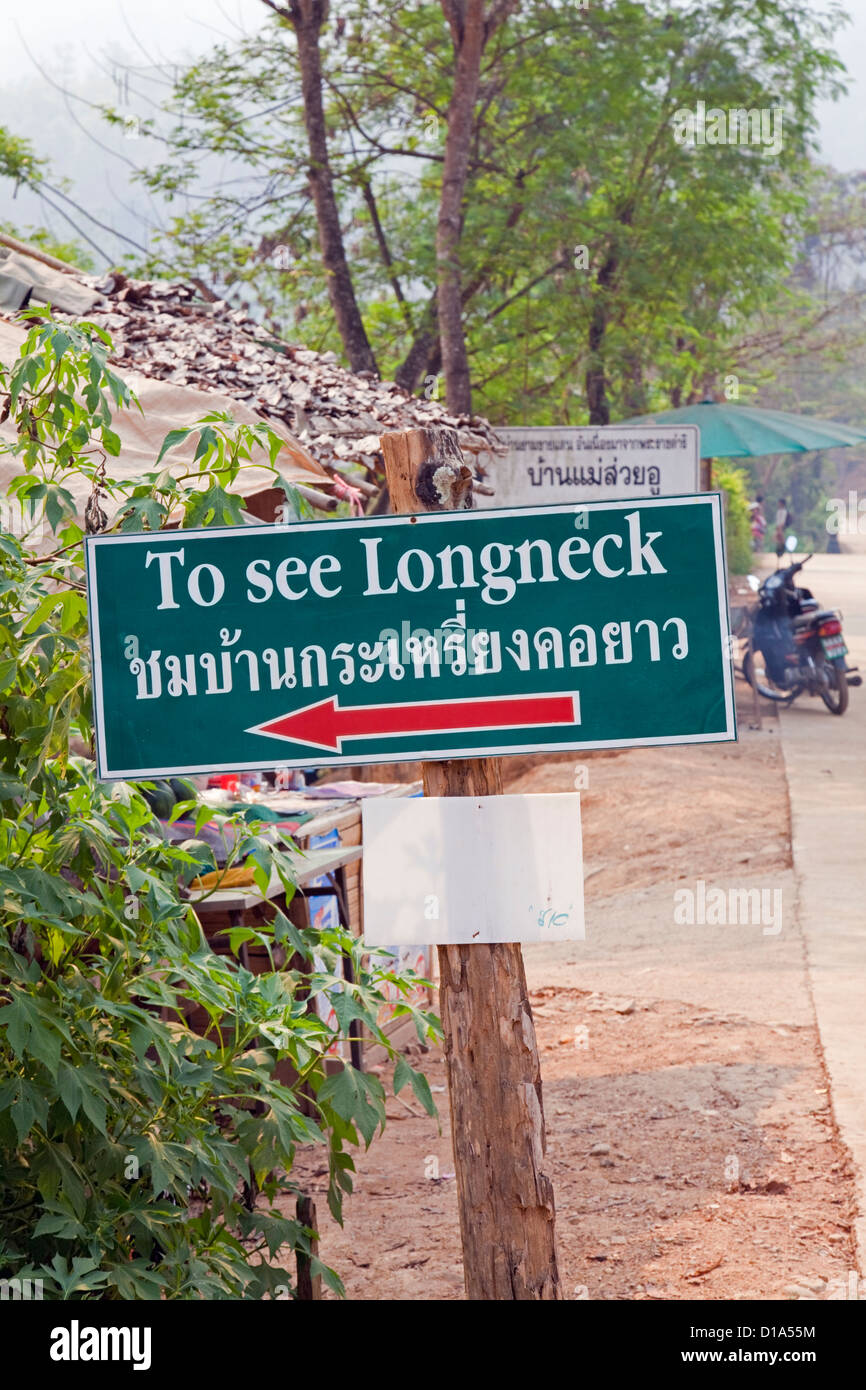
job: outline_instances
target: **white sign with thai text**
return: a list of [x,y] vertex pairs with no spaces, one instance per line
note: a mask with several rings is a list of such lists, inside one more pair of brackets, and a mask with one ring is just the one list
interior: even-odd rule
[[569,502],[622,500],[687,495],[700,491],[699,432],[698,426],[613,426],[603,427],[497,427],[496,433],[506,452],[500,455],[482,454],[480,460],[486,479],[495,489],[495,496],[476,495],[477,507],[492,508]]

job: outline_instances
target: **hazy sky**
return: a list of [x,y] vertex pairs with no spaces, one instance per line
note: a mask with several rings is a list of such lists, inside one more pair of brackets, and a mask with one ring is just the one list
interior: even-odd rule
[[10,12],[4,16],[3,42],[0,46],[0,81],[33,70],[15,30],[19,30],[30,49],[37,49],[40,60],[56,74],[65,50],[96,52],[115,42],[132,52],[135,46],[129,30],[147,47],[154,47],[154,58],[174,59],[186,51],[202,50],[220,34],[229,36],[238,22],[255,28],[266,10],[261,0],[75,0],[31,0],[16,6],[14,20]]
[[[149,162],[150,150],[141,145],[131,147],[81,102],[66,101],[37,70],[34,59],[54,81],[91,100],[124,105],[116,95],[109,56],[152,72],[157,64],[156,83],[144,76],[136,80],[140,89],[158,99],[165,94],[165,63],[181,63],[212,46],[220,37],[237,37],[239,29],[256,30],[266,13],[262,0],[71,0],[26,0],[13,16],[5,4],[0,43],[0,124],[31,141],[37,153],[48,156],[54,176],[68,178],[73,195],[98,218],[139,241],[148,239],[142,228],[159,222],[162,215],[139,184],[129,184],[129,163]],[[819,106],[821,157],[840,170],[866,169],[866,0],[846,0],[851,20],[837,41],[849,71],[851,92],[842,101]],[[13,189],[7,180],[0,184],[0,217],[23,227],[43,223],[64,237],[75,234],[57,214],[23,189],[13,202]],[[99,153],[94,136],[114,151],[114,157]],[[108,256],[126,248],[107,237]],[[92,236],[106,243],[104,235],[91,227]]]
[[[119,45],[132,56],[136,50],[130,29],[155,59],[174,59],[205,48],[219,34],[228,35],[238,23],[250,28],[257,27],[265,10],[261,0],[120,0],[76,0],[31,0],[17,6],[14,21],[7,10],[0,47],[0,83],[14,83],[35,73],[15,29],[53,74],[61,76],[68,61],[75,68],[86,65],[88,51],[97,54],[108,46]],[[852,79],[851,95],[839,104],[823,103],[821,109],[822,154],[839,169],[866,168],[866,122],[862,119],[866,90],[866,0],[846,0],[852,23],[844,30],[839,45]]]

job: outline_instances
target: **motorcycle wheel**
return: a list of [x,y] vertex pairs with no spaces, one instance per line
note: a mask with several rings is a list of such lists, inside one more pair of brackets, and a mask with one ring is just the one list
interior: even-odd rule
[[[743,673],[748,684],[754,688],[761,697],[774,702],[788,704],[792,703],[798,692],[785,692],[767,684],[758,677],[753,667],[753,656],[751,651],[747,650],[743,658]],[[764,672],[765,680],[769,679]]]
[[821,686],[820,695],[827,708],[832,714],[841,715],[845,712],[848,706],[849,694],[844,658],[839,657],[825,663],[824,669],[827,676],[828,684]]

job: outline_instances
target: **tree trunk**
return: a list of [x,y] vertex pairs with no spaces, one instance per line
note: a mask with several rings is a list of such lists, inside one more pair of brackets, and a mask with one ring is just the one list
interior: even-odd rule
[[596,285],[597,292],[593,307],[588,336],[589,361],[585,377],[589,424],[604,426],[610,424],[610,407],[607,393],[608,379],[604,348],[610,313],[609,293],[614,285],[624,258],[628,258],[628,242],[623,239],[629,234],[620,230],[630,228],[633,220],[633,206],[627,198],[616,214],[616,224],[610,236],[605,257],[597,276]]
[[288,15],[296,36],[300,68],[305,125],[310,153],[309,182],[315,208],[321,255],[327,278],[328,294],[346,356],[353,371],[367,371],[378,376],[378,370],[358,306],[344,246],[338,206],[335,197],[329,159],[326,125],[322,97],[322,77],[319,44],[320,31],[328,13],[328,0],[289,0],[289,9],[279,12]]
[[624,354],[623,413],[626,419],[648,413],[647,391],[643,373],[643,359],[635,346],[626,350]]
[[607,426],[610,422],[610,408],[607,393],[607,375],[604,354],[604,347],[608,318],[607,291],[617,271],[617,259],[613,253],[609,253],[599,271],[596,284],[598,293],[593,306],[588,335],[589,360],[585,376],[585,385],[590,424],[594,426]]
[[408,394],[413,394],[418,387],[433,349],[438,349],[437,317],[438,313],[437,295],[435,291],[424,308],[413,339],[406,357],[394,374],[394,379],[398,386]]
[[484,0],[444,0],[443,9],[451,25],[455,51],[454,81],[448,112],[448,122],[436,236],[436,251],[439,331],[446,391],[446,407],[453,414],[471,414],[471,385],[463,322],[461,271],[459,254],[463,222],[462,208],[474,123],[474,112],[479,84],[481,59],[485,43]]
[[585,386],[590,426],[607,426],[610,421],[610,409],[606,391],[606,374],[602,352],[607,323],[605,310],[602,304],[595,304],[593,311],[588,335],[589,351],[589,363],[585,375]]
[[[440,1002],[444,1031],[466,1291],[470,1300],[548,1301],[561,1298],[556,1258],[554,1197],[551,1181],[543,1169],[545,1138],[539,1059],[520,946],[515,943],[439,946]],[[394,512],[462,509],[470,503],[472,471],[463,461],[454,431],[439,429],[385,434],[381,440]],[[481,758],[422,763],[426,796],[481,796],[502,794],[499,758]]]

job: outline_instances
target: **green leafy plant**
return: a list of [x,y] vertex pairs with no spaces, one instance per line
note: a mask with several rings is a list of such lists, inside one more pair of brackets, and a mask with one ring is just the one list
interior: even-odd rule
[[[59,1299],[258,1298],[293,1285],[287,1255],[310,1251],[311,1231],[294,1218],[293,1162],[299,1145],[320,1145],[328,1157],[328,1203],[336,1219],[352,1184],[353,1146],[370,1143],[385,1122],[385,1093],[379,1077],[332,1061],[333,1044],[365,1028],[396,1062],[395,1090],[409,1083],[430,1114],[435,1110],[425,1078],[397,1056],[377,1021],[389,985],[398,991],[397,1013],[413,1015],[421,1041],[435,1037],[437,1021],[410,1002],[417,976],[369,967],[357,940],[342,928],[322,932],[298,927],[280,910],[269,923],[231,932],[231,951],[254,939],[267,953],[270,968],[259,975],[209,947],[185,885],[215,862],[200,842],[171,845],[142,793],[148,785],[100,784],[90,758],[70,752],[70,740],[93,740],[82,538],[73,489],[86,479],[88,524],[93,530],[236,523],[244,504],[230,489],[242,468],[263,450],[276,477],[281,440],[265,427],[237,427],[220,415],[198,423],[195,462],[186,472],[164,466],[130,483],[110,478],[107,464],[120,451],[112,415],[137,404],[108,364],[110,341],[95,327],[61,325],[47,319],[31,329],[16,363],[0,370],[0,410],[15,421],[15,439],[0,448],[20,464],[8,491],[18,502],[43,509],[43,542],[0,531],[0,1169],[0,1277],[42,1279],[46,1297]],[[277,874],[289,900],[294,890],[292,864],[262,823],[227,821],[228,864],[251,865],[260,887]],[[171,812],[195,818],[197,832],[213,812],[190,797]],[[310,1006],[319,993],[329,999],[338,1022],[331,1028]],[[205,1036],[188,1024],[192,1008],[205,1011]],[[312,1266],[340,1293],[339,1276],[315,1260]],[[341,956],[352,959],[352,983],[342,977]]]
[[731,573],[740,575],[748,573],[752,566],[752,541],[747,489],[748,481],[745,471],[728,463],[721,462],[712,469],[712,486],[719,489],[726,495],[725,532],[728,567]]

